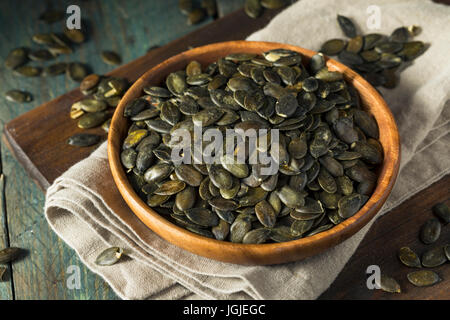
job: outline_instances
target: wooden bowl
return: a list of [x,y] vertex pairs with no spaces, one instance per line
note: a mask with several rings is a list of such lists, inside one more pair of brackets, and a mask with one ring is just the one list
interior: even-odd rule
[[139,219],[162,238],[175,245],[198,255],[230,263],[253,265],[277,264],[299,260],[319,253],[342,242],[353,235],[369,222],[383,205],[391,191],[398,173],[400,159],[398,130],[392,114],[382,97],[370,84],[354,71],[342,64],[332,59],[327,60],[328,69],[343,73],[346,81],[352,83],[360,95],[363,107],[375,117],[380,129],[380,141],[384,150],[384,161],[380,167],[378,181],[375,191],[361,210],[351,217],[327,231],[308,237],[282,243],[256,244],[239,244],[206,238],[190,232],[170,222],[154,211],[136,194],[128,180],[120,160],[121,146],[130,124],[123,116],[124,107],[131,100],[141,96],[143,86],[150,84],[160,85],[169,73],[185,68],[188,62],[196,60],[205,66],[221,57],[237,52],[260,53],[277,48],[285,48],[301,53],[307,61],[317,52],[290,45],[266,42],[231,41],[204,46],[183,52],[163,62],[149,70],[135,82],[122,99],[113,116],[108,137],[108,153],[110,166],[115,183],[127,204]]

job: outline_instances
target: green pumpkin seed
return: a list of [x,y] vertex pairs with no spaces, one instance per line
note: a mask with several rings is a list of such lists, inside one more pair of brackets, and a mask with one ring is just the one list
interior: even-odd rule
[[206,16],[205,11],[201,8],[196,8],[189,12],[188,17],[187,24],[189,25],[193,25],[198,23],[202,21]]
[[439,218],[446,224],[448,224],[450,221],[450,210],[448,206],[444,203],[439,203],[435,205],[434,205],[432,209],[434,214]]
[[120,65],[122,61],[120,56],[115,52],[111,51],[102,51],[101,53],[101,57],[104,63],[111,65]]
[[3,264],[11,262],[15,260],[20,257],[23,253],[23,250],[19,248],[15,247],[10,247],[0,250],[0,264]]
[[181,164],[181,165],[175,168],[175,172],[179,180],[183,181],[189,185],[194,187],[198,187],[201,183],[203,179],[202,174],[199,172],[193,167],[189,165],[183,164]]
[[83,43],[85,41],[85,37],[82,31],[78,29],[65,29],[64,32],[64,36],[72,42],[72,43],[79,44]]
[[66,73],[67,67],[67,63],[63,62],[59,62],[61,63],[55,63],[43,68],[42,72],[42,76],[54,76]]
[[345,48],[346,44],[345,40],[339,39],[333,39],[326,41],[322,46],[320,50],[323,54],[332,56],[335,55],[339,54]]
[[381,274],[380,277],[380,283],[378,284],[381,290],[391,293],[401,293],[401,288],[399,284],[394,278]]
[[216,226],[219,222],[219,220],[216,214],[211,211],[207,209],[201,208],[192,208],[185,211],[187,217],[193,222],[201,226],[208,227],[212,227]]
[[224,241],[227,237],[230,232],[230,224],[227,222],[223,220],[220,220],[218,225],[213,227],[212,228],[211,230],[214,236],[217,240]]
[[28,77],[36,77],[40,75],[42,71],[42,69],[38,67],[28,66],[30,65],[24,65],[26,66],[21,66],[14,69],[14,72],[16,75]]
[[338,204],[338,212],[340,217],[344,219],[346,219],[352,216],[357,212],[358,212],[362,205],[362,199],[361,195],[355,193],[350,195],[342,197],[339,201]]
[[183,182],[178,180],[174,180],[172,181],[168,181],[163,183],[159,188],[154,191],[154,194],[163,195],[171,195],[176,194],[184,189],[186,185],[187,184]]
[[245,2],[244,9],[245,13],[251,18],[257,18],[261,15],[263,11],[263,7],[261,5],[260,0],[246,0]]
[[251,244],[258,244],[266,242],[266,241],[270,234],[270,229],[263,228],[259,228],[250,231],[246,233],[242,241],[242,243]]
[[442,280],[437,273],[427,270],[420,270],[422,271],[418,271],[412,272],[407,274],[407,278],[414,286],[421,287],[431,286],[441,281]]
[[422,265],[429,268],[436,267],[441,265],[448,261],[444,251],[444,247],[443,246],[439,246],[426,251],[422,256]]
[[286,0],[261,0],[261,6],[268,9],[279,9],[285,6],[286,4]]
[[405,265],[409,267],[420,268],[421,266],[421,262],[417,254],[408,247],[403,247],[399,249],[398,256],[401,262]]
[[349,40],[348,45],[347,43],[346,51],[354,53],[358,53],[362,50],[364,42],[364,38],[360,35]]
[[248,219],[242,218],[240,219],[235,219],[230,228],[230,241],[236,243],[242,243],[245,236],[251,229],[252,227],[251,221]]
[[88,75],[88,71],[86,67],[83,64],[74,62],[76,63],[70,63],[67,68],[66,72],[69,78],[74,81],[79,82],[80,82]]
[[45,61],[53,59],[54,57],[48,50],[44,49],[38,49],[40,50],[33,51],[28,54],[28,58],[33,61]]
[[404,43],[403,48],[397,52],[397,55],[401,57],[406,61],[412,61],[425,52],[426,48],[425,44],[423,42],[417,41],[414,41],[410,42]]
[[15,69],[25,64],[28,60],[28,49],[24,48],[16,48],[9,52],[8,56],[5,59],[4,65],[9,69]]
[[87,113],[80,117],[79,121],[78,122],[78,127],[83,129],[87,129],[92,128],[99,126],[106,120],[107,114],[106,112],[94,112],[92,113]]
[[62,11],[54,9],[52,9],[44,12],[39,16],[39,20],[47,23],[48,24],[52,24],[56,22],[60,21],[64,19],[65,13]]

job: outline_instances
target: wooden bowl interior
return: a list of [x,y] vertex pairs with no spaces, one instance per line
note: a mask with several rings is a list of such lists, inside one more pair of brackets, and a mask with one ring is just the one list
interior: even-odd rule
[[233,41],[220,43],[197,48],[184,52],[165,61],[147,72],[133,84],[122,99],[113,117],[108,138],[108,153],[110,165],[114,180],[120,192],[131,209],[146,225],[160,236],[170,242],[193,253],[210,258],[232,263],[257,265],[282,263],[298,260],[321,252],[341,242],[356,233],[378,212],[391,190],[398,172],[399,160],[399,142],[398,131],[393,117],[388,107],[377,91],[371,85],[355,72],[344,65],[331,59],[326,60],[329,69],[343,73],[346,80],[353,85],[360,95],[363,107],[373,114],[379,126],[380,132],[380,142],[384,150],[384,162],[379,168],[379,175],[376,189],[363,208],[352,217],[327,231],[308,237],[284,243],[256,244],[239,244],[206,238],[188,231],[172,223],[147,206],[135,192],[129,182],[120,162],[120,154],[122,141],[126,137],[129,126],[128,120],[123,117],[123,109],[128,102],[142,95],[142,88],[147,84],[161,85],[169,73],[185,68],[188,63],[193,60],[199,61],[203,67],[231,53],[244,52],[261,54],[262,52],[277,48],[284,48],[300,52],[307,62],[316,52],[298,47],[278,43],[262,42]]

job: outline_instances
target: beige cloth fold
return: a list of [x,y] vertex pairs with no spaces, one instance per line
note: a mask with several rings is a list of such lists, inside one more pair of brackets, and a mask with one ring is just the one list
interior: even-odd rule
[[[49,223],[55,232],[76,251],[80,258],[91,270],[104,278],[119,296],[125,299],[315,299],[329,287],[356,249],[374,220],[351,238],[319,255],[298,262],[272,266],[243,266],[224,263],[197,256],[172,245],[159,237],[139,221],[130,210],[119,210],[126,206],[115,186],[109,169],[105,143],[88,158],[76,164],[54,182],[47,192],[45,207],[45,213]],[[275,17],[267,27],[249,37],[249,40],[275,41],[297,45],[307,48],[318,49],[323,41],[335,37],[343,37],[336,23],[336,13],[352,17],[364,33],[369,33],[366,23],[368,6],[375,5],[381,9],[381,29],[370,32],[389,33],[398,26],[416,24],[422,26],[423,32],[416,38],[431,44],[429,49],[402,73],[399,86],[393,90],[381,90],[396,119],[400,132],[402,147],[401,171],[391,195],[378,216],[393,208],[417,192],[443,177],[450,169],[449,103],[450,89],[450,67],[448,60],[450,29],[450,7],[421,0],[394,1],[388,0],[352,1],[348,0],[332,1],[301,0]],[[127,258],[114,266],[100,267],[93,263],[98,253],[111,246],[125,247]],[[361,266],[362,273],[367,266]]]

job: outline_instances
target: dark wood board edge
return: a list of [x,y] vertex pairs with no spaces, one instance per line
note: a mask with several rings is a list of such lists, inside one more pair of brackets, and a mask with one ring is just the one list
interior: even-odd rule
[[[149,53],[111,71],[106,75],[125,76],[130,66],[147,65],[147,67],[155,65],[178,53],[188,49],[189,46],[198,46],[210,43],[231,40],[236,40],[243,39],[250,34],[265,26],[280,10],[265,10],[264,14],[257,19],[250,19],[245,13],[242,8],[221,18],[193,32],[173,41],[162,47],[152,50]],[[56,105],[63,97],[72,96],[74,99],[82,96],[78,88],[41,105],[27,112],[5,124],[3,131],[2,139],[17,161],[22,165],[39,188],[44,191],[50,186],[54,179],[47,177],[39,171],[39,169],[17,141],[18,137],[15,130],[16,126],[26,119],[37,117],[41,114],[43,109],[48,108],[49,104]],[[226,36],[218,37],[217,30],[226,30],[235,24],[235,21],[240,21],[239,28],[234,27]],[[87,157],[92,150],[83,150],[83,158]],[[143,69],[143,73],[148,69]],[[137,77],[133,79],[128,79],[134,81]]]
[[23,151],[21,147],[16,143],[11,135],[10,131],[8,130],[7,125],[4,126],[2,137],[2,141],[5,145],[11,152],[12,154],[23,167],[30,177],[43,191],[47,190],[50,185],[46,178],[41,174],[37,168],[29,158]]

